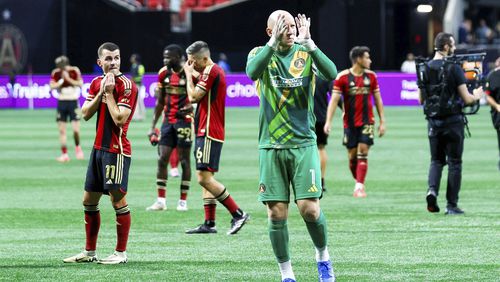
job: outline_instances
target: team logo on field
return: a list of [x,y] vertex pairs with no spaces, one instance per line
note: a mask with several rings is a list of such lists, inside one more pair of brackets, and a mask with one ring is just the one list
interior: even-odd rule
[[20,29],[15,26],[11,24],[2,24],[0,27],[0,71],[3,73],[19,73],[25,66],[28,53],[27,41],[23,33]]
[[266,191],[266,187],[262,182],[259,186],[259,193],[264,193]]
[[302,58],[297,58],[294,62],[294,67],[298,69],[303,69],[305,65],[305,60]]

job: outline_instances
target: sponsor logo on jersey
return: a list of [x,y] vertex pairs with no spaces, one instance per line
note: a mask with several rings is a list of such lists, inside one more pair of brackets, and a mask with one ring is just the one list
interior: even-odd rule
[[292,78],[288,78],[282,77],[277,75],[277,76],[272,77],[271,81],[273,86],[273,87],[286,88],[292,88],[299,87],[303,86],[303,77]]

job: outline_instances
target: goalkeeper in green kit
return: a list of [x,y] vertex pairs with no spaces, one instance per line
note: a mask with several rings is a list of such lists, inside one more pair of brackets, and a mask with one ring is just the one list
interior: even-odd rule
[[319,200],[322,195],[320,162],[316,142],[313,96],[316,75],[330,81],[335,79],[337,72],[335,64],[320,50],[316,46],[310,36],[310,19],[300,14],[294,19],[290,13],[278,9],[269,16],[266,31],[270,39],[266,45],[254,48],[249,54],[246,69],[247,75],[255,82],[260,101],[259,128],[259,166],[260,174],[259,199],[267,206],[269,234],[273,250],[279,265],[282,281],[295,281],[290,259],[287,220],[291,193],[292,194],[307,228],[316,250],[316,258],[319,276],[319,281],[336,281],[327,247],[327,226],[325,217],[320,208]]

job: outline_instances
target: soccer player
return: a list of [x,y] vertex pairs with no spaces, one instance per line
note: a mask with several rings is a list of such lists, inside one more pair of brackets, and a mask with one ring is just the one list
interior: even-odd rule
[[224,139],[226,83],[224,72],[219,66],[212,61],[208,44],[202,41],[195,41],[187,49],[188,60],[184,66],[187,79],[187,90],[191,103],[198,103],[195,116],[195,129],[196,139],[194,155],[196,160],[196,165],[198,182],[203,188],[202,194],[204,199],[205,217],[204,223],[185,232],[189,234],[202,233],[216,233],[215,212],[217,200],[232,214],[231,226],[226,235],[236,234],[249,219],[249,214],[240,209],[224,185],[215,179],[214,175],[218,170],[221,151]]
[[344,107],[343,121],[344,125],[344,132],[343,143],[346,147],[348,152],[349,167],[355,182],[353,197],[367,197],[364,184],[368,168],[368,153],[370,148],[373,144],[375,119],[373,114],[372,97],[373,97],[378,114],[380,122],[378,129],[379,137],[383,136],[386,130],[383,104],[376,75],[370,68],[371,62],[369,48],[364,46],[356,46],[350,50],[350,58],[352,63],[352,67],[339,73],[335,81],[331,99],[328,106],[326,121],[324,128],[326,134],[330,133],[331,123],[336,107],[342,95],[343,99]]
[[278,9],[268,17],[266,33],[270,38],[266,45],[254,48],[248,55],[246,70],[247,75],[256,82],[256,88],[260,97],[259,132],[259,157],[260,185],[259,200],[267,206],[269,235],[272,247],[277,260],[283,281],[295,281],[289,253],[289,239],[287,223],[290,195],[293,194],[300,213],[305,223],[316,250],[316,259],[320,281],[334,281],[335,278],[327,246],[327,228],[325,216],[321,210],[319,199],[322,195],[320,164],[316,140],[313,108],[315,75],[318,75],[327,80],[333,80],[337,73],[336,65],[314,44],[310,34],[310,18],[300,14],[294,19],[290,13]]
[[315,131],[317,138],[317,145],[320,159],[321,169],[321,183],[323,192],[326,192],[326,189],[324,180],[325,176],[328,157],[326,149],[328,135],[324,132],[324,128],[328,103],[328,93],[333,86],[333,81],[328,81],[321,78],[317,76],[315,81],[314,104],[314,113],[316,120],[315,127]]
[[92,262],[97,261],[96,248],[98,234],[100,226],[99,200],[103,194],[108,194],[116,214],[117,245],[113,254],[104,259],[98,260],[98,263],[107,264],[127,263],[126,249],[131,221],[130,211],[126,199],[128,176],[131,159],[131,145],[127,137],[128,127],[136,105],[137,97],[137,88],[134,83],[123,75],[120,71],[120,64],[121,60],[119,47],[115,43],[107,42],[98,47],[98,55],[97,64],[102,68],[104,75],[94,78],[89,88],[89,94],[82,108],[83,119],[88,120],[97,112],[96,131],[96,136],[87,171],[83,200],[85,219],[86,242],[84,251],[76,255],[63,260],[67,263]]
[[[489,73],[486,80],[486,84],[485,93],[487,94],[486,98],[488,103],[491,107],[491,112],[493,125],[495,128],[497,133],[498,145],[500,151],[500,56],[495,62],[496,68]],[[498,168],[500,171],[500,160],[498,164]]]
[[183,49],[178,45],[173,44],[167,46],[163,52],[163,57],[164,67],[160,69],[158,76],[158,91],[159,95],[157,100],[149,136],[155,134],[155,130],[156,124],[162,112],[164,112],[163,122],[161,129],[161,136],[159,142],[159,157],[157,163],[156,185],[157,185],[158,196],[156,202],[146,209],[149,211],[159,211],[167,209],[166,200],[166,192],[168,175],[167,170],[167,164],[172,154],[173,150],[177,148],[178,155],[180,159],[182,170],[182,178],[180,188],[180,198],[177,205],[177,211],[187,211],[187,195],[189,190],[191,177],[190,158],[190,152],[192,144],[192,136],[191,127],[192,123],[193,109],[186,92],[186,75],[183,69]]
[[130,58],[130,62],[131,66],[130,70],[130,74],[132,78],[138,89],[138,98],[137,105],[132,118],[133,121],[143,121],[146,116],[146,109],[144,101],[144,97],[141,93],[142,82],[145,71],[145,67],[141,62],[141,56],[138,54],[132,54]]
[[72,122],[73,134],[75,145],[76,159],[84,159],[84,154],[80,146],[80,113],[81,115],[78,99],[80,95],[80,88],[83,84],[83,82],[79,68],[75,66],[71,66],[69,60],[66,56],[60,56],[55,59],[56,68],[52,71],[51,76],[50,85],[51,89],[57,89],[58,93],[57,115],[56,120],[58,124],[59,134],[59,138],[61,146],[62,155],[55,159],[60,162],[66,162],[70,161],[67,149],[66,123],[68,119]]

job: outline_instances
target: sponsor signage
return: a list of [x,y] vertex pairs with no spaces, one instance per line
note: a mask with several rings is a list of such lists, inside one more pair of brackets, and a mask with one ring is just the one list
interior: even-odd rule
[[[17,75],[14,85],[11,84],[7,75],[0,75],[0,108],[56,108],[58,92],[49,87],[50,75]],[[418,95],[415,75],[396,73],[378,73],[378,78],[384,104],[388,106],[413,105],[418,105]],[[226,76],[227,90],[226,105],[230,107],[251,107],[258,106],[259,100],[253,82],[245,74],[231,74]],[[153,74],[144,75],[143,84],[140,89],[140,94],[144,99],[147,107],[154,107],[155,103],[155,99],[154,95],[157,82],[157,76]],[[80,93],[80,104],[83,104],[91,82],[95,75],[83,75],[84,84]]]

